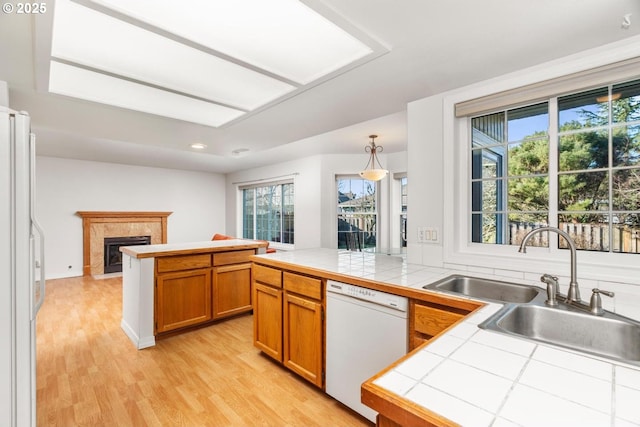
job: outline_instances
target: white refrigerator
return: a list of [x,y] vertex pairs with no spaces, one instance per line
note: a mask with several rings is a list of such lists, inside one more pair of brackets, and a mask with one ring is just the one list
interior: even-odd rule
[[35,426],[36,368],[36,355],[35,326],[37,313],[44,300],[44,239],[42,231],[35,220],[35,165],[35,140],[30,128],[30,118],[27,113],[13,111],[0,103],[0,193],[3,199],[0,205],[0,274],[2,278],[0,286],[0,425],[14,427]]

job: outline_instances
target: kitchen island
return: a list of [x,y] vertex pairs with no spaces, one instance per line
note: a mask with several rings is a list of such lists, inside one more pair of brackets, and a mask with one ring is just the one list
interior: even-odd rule
[[[640,410],[636,409],[640,398],[640,367],[479,329],[477,325],[501,308],[501,304],[485,302],[484,306],[465,317],[443,333],[423,344],[364,383],[362,389],[362,401],[381,414],[380,425],[391,426],[440,425],[501,426],[640,426]],[[419,299],[435,298],[436,292],[424,290],[423,286],[455,273],[495,279],[501,279],[493,275],[408,264],[400,257],[323,249],[286,252],[252,257],[254,263],[281,268]],[[508,281],[531,285],[535,280],[526,280],[523,272],[519,278],[515,271]]]
[[231,316],[251,312],[251,256],[266,252],[267,242],[239,239],[169,244],[126,246],[119,248],[123,256],[123,311],[121,327],[138,349],[154,346],[156,338],[213,322]]

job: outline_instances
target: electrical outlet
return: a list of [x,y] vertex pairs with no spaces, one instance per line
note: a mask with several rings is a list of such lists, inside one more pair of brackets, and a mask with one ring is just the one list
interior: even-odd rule
[[417,239],[418,243],[424,243],[425,241],[425,228],[423,227],[418,227],[417,230],[418,231],[418,235]]

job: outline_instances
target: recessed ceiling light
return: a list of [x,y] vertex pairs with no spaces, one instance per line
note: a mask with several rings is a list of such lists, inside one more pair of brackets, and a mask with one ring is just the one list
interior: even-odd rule
[[208,146],[202,143],[192,143],[190,146],[191,148],[201,150],[206,148]]

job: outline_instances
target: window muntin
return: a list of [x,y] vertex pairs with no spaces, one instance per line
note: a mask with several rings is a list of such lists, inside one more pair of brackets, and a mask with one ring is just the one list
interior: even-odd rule
[[338,248],[362,251],[375,251],[377,244],[377,186],[375,182],[353,177],[337,177],[337,210],[338,232]]
[[[518,244],[526,231],[549,223],[570,233],[579,248],[584,250],[640,254],[640,80],[549,99],[558,113],[558,127],[550,141],[548,131],[541,126],[544,115],[538,109],[542,104],[494,113],[471,119],[472,128],[471,145],[471,241],[477,243]],[[546,246],[548,235],[539,234],[541,241],[534,241],[533,245]],[[558,165],[549,171],[549,160],[553,157]],[[560,239],[559,247],[566,247],[564,240]],[[558,156],[550,156],[551,150]]]
[[294,183],[277,184],[246,188],[242,190],[243,194],[243,238],[255,239],[290,244],[294,244]]

